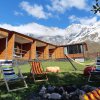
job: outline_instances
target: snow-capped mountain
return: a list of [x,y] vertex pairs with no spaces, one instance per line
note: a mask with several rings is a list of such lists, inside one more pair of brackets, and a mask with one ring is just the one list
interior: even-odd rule
[[[85,26],[81,25],[80,29],[81,31],[75,34],[74,37],[74,39],[73,37],[71,41],[68,42],[70,43],[83,42],[87,41],[87,40],[91,42],[95,42],[99,43],[100,41],[100,23],[98,26],[98,22],[97,24],[90,26]],[[76,26],[76,25],[75,24],[75,26]]]
[[61,35],[49,36],[50,35],[38,37],[36,38],[41,39],[44,41],[49,42],[55,44],[60,44],[58,45],[65,44],[69,44],[82,42],[86,42],[87,41],[100,43],[100,23],[94,23],[96,24],[89,26],[91,25],[85,25],[77,24],[73,24],[69,26],[65,29],[64,33],[63,34],[65,35]]

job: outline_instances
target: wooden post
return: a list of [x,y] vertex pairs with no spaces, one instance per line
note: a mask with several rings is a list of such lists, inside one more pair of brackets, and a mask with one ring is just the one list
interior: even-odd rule
[[85,58],[85,53],[84,44],[82,44],[83,53],[82,51],[83,55],[84,60]]
[[5,59],[7,59],[7,47],[8,41],[8,37],[6,37],[6,46],[5,50],[6,48],[5,53]]
[[49,59],[49,45],[47,44],[44,48],[44,57],[45,61],[47,59]]
[[58,49],[56,46],[55,51],[55,59],[59,58],[58,57],[57,53]]
[[57,47],[55,51],[55,57],[56,59],[63,58],[64,58],[64,48],[62,47]]
[[36,41],[33,41],[31,44],[30,57],[30,59],[36,59]]
[[12,60],[13,58],[14,45],[15,41],[15,34],[10,34],[9,33],[8,38],[7,51],[7,58],[8,60]]

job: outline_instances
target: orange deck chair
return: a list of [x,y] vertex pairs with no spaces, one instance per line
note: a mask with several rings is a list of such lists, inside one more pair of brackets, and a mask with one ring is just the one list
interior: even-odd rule
[[36,60],[32,61],[29,61],[29,62],[31,66],[31,68],[30,73],[31,73],[34,80],[34,82],[39,81],[47,81],[48,80],[47,73],[43,71],[45,70],[43,69],[40,61],[34,61]]

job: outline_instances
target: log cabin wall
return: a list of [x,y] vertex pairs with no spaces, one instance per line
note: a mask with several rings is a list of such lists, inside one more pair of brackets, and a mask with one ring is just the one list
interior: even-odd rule
[[13,58],[14,45],[15,41],[14,43],[15,39],[15,34],[12,34],[12,33],[8,35],[8,39],[7,48],[7,58],[8,60],[12,60]]
[[86,44],[87,43],[82,43],[78,44],[74,44],[63,46],[65,50],[66,49],[67,49],[66,54],[67,55],[70,57],[75,59],[76,58],[84,58],[84,54],[87,49]]
[[0,41],[0,59],[5,59],[6,55],[7,55],[6,52],[6,38],[1,38]]
[[47,44],[44,48],[44,57],[45,61],[47,59],[49,59],[49,45]]
[[64,52],[64,48],[62,46],[60,49],[60,56],[61,58],[65,58]]
[[71,58],[75,58],[73,59],[78,58],[84,58],[84,54],[83,53],[80,53],[76,54],[69,54],[67,55]]
[[57,47],[55,53],[55,58],[57,59],[61,58],[65,58],[64,53],[64,48],[62,47]]
[[33,41],[31,44],[31,50],[30,55],[30,59],[36,59],[36,41]]

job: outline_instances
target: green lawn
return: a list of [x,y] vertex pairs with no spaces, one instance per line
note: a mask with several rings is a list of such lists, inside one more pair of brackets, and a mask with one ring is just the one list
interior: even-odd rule
[[[42,61],[42,63],[41,64],[44,70],[46,69],[46,67],[52,66],[56,66],[60,67],[61,72],[65,72],[74,71],[74,69],[70,62],[66,61],[61,61],[63,60],[59,61],[56,61],[52,60],[54,61],[51,60],[49,61]],[[77,71],[81,71],[82,72],[86,66],[84,66],[90,64],[94,61],[90,60],[86,60],[85,62],[80,64],[75,62],[72,62],[73,64],[77,69]],[[19,65],[20,68],[23,74],[24,73],[30,72],[30,68],[31,68],[30,64],[27,64],[23,65]],[[16,72],[17,70],[16,69],[18,68],[15,67]]]
[[[39,87],[43,84],[47,85],[49,84],[61,86],[59,85],[71,85],[69,84],[83,85],[87,84],[93,85],[100,86],[100,84],[94,83],[95,84],[91,83],[88,83],[87,80],[87,76],[86,78],[83,74],[83,71],[86,66],[84,66],[74,63],[75,67],[76,65],[77,71],[74,70],[74,69],[69,62],[63,61],[44,61],[43,60],[42,65],[44,69],[44,71],[46,67],[51,66],[59,66],[61,70],[61,72],[59,73],[49,73],[48,76],[48,80],[49,78],[48,82],[43,82],[33,83],[35,82],[31,79],[30,78],[30,77],[27,78],[26,81],[28,85],[28,89],[26,89],[14,92],[8,93],[5,86],[6,85],[0,86],[0,100],[27,100],[25,99],[28,94],[32,92],[37,91]],[[20,65],[20,68],[23,74],[28,76],[31,74],[29,74],[30,72],[30,65],[28,64],[24,65]],[[85,64],[91,63],[91,61],[85,61]],[[16,66],[15,68],[16,72],[17,72]],[[18,85],[17,83],[14,85]],[[12,86],[13,88],[13,85]]]

